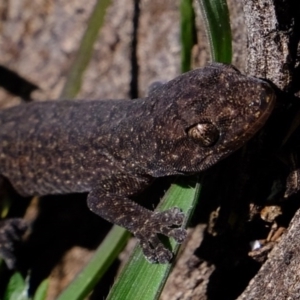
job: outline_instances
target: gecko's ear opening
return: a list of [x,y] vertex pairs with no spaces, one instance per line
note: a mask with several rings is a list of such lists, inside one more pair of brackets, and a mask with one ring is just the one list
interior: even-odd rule
[[193,140],[199,144],[204,147],[208,147],[212,146],[216,144],[219,138],[219,131],[216,127],[216,126],[211,123],[199,123],[195,125],[192,125],[194,126],[188,128],[187,131],[188,136],[192,138]]

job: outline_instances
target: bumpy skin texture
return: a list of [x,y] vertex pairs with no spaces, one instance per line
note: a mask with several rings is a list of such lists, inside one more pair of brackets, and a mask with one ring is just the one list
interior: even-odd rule
[[[186,73],[154,89],[147,98],[131,100],[65,101],[26,104],[0,111],[0,174],[8,179],[17,191],[22,195],[42,195],[78,192],[88,192],[88,206],[94,212],[109,221],[124,227],[133,233],[138,239],[148,261],[164,263],[169,261],[173,255],[158,240],[157,234],[161,233],[182,243],[186,235],[186,230],[179,228],[185,217],[177,207],[163,212],[152,212],[131,201],[129,197],[139,192],[149,185],[154,178],[171,175],[187,175],[205,170],[240,147],[260,129],[271,112],[274,102],[274,93],[268,84],[261,80],[243,75],[233,67],[220,64],[212,64],[206,67]],[[2,248],[5,248],[5,235],[2,229]],[[11,258],[6,255],[7,260],[13,266]]]

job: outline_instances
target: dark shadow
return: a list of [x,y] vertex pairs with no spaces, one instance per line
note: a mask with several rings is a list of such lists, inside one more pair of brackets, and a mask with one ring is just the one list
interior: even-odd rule
[[[297,0],[286,1],[284,0],[275,0],[273,4],[278,22],[278,30],[284,32],[289,32],[289,44],[288,42],[289,50],[289,63],[291,63],[291,67],[296,66],[296,68],[292,71],[292,82],[288,89],[292,92],[299,92],[299,81],[300,77],[299,62],[300,59],[298,50],[298,46],[300,39],[300,2]],[[288,67],[287,65],[283,67]]]
[[130,93],[130,98],[133,99],[138,98],[138,82],[139,68],[137,55],[138,31],[138,27],[140,12],[140,1],[138,0],[134,0],[134,6],[133,25],[133,29],[131,47],[131,72]]
[[57,265],[67,251],[74,246],[79,246],[94,250],[101,242],[111,227],[110,224],[88,210],[86,203],[86,194],[71,194],[69,195],[43,197],[40,201],[39,210],[39,214],[32,226],[30,235],[24,244],[20,253],[18,262],[21,271],[26,274],[27,270],[31,270],[30,283],[30,289],[31,293],[35,291],[37,287],[43,279],[48,277],[55,265]]
[[5,67],[0,65],[0,86],[12,94],[13,94],[22,98],[26,101],[30,101],[32,100],[30,95],[31,93],[39,88],[38,86],[30,82],[16,73],[16,72],[12,71]]

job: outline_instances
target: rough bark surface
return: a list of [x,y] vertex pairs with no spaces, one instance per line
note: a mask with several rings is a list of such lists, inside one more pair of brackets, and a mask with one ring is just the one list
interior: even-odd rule
[[175,267],[168,280],[160,298],[161,300],[178,299],[186,300],[191,299],[207,299],[206,289],[210,277],[215,269],[214,265],[198,257],[195,253],[202,241],[206,226],[202,225],[198,225],[189,232],[187,240],[183,246],[183,249],[180,257]]
[[244,293],[237,300],[246,300],[259,299],[263,300],[276,299],[299,299],[300,291],[300,284],[299,280],[300,272],[299,268],[300,262],[300,237],[299,233],[300,227],[300,210],[298,210],[291,222],[291,224],[286,234],[282,238],[279,244],[275,246],[269,255],[268,259],[248,286]]
[[286,87],[291,78],[291,70],[290,65],[292,61],[290,50],[290,35],[288,26],[293,24],[282,24],[278,18],[274,1],[258,0],[260,1],[244,1],[245,18],[248,30],[248,48],[247,69],[247,73],[251,75],[270,79],[282,89]]
[[[297,69],[299,64],[299,35],[300,9],[299,2],[290,0],[290,1],[248,0],[244,2],[244,7],[248,32],[248,46],[247,69],[251,75],[266,78],[270,80],[282,90],[292,93],[299,91],[299,81]],[[256,275],[251,281],[247,288],[238,299],[299,299],[300,295],[299,270],[300,257],[299,242],[300,210],[298,210],[291,222],[287,232],[284,234],[279,243],[269,254],[268,259]],[[299,117],[299,112],[295,119]],[[288,101],[288,97],[284,100]]]
[[[84,2],[77,0],[70,2],[62,0],[56,1],[34,0],[36,1],[23,1],[13,0],[11,1],[1,1],[0,8],[1,23],[0,32],[1,36],[0,43],[0,65],[16,73],[22,79],[17,84],[22,84],[25,89],[28,83],[34,84],[37,88],[38,94],[30,96],[39,99],[57,99],[64,83],[64,77],[67,72],[78,47],[82,35],[86,27],[86,23],[91,13],[96,0],[88,0]],[[12,105],[18,100],[11,94],[7,94],[5,90],[1,89],[0,99],[6,98],[7,105]],[[14,90],[18,90],[18,86],[15,86]],[[24,95],[21,91],[20,97]],[[13,104],[12,98],[15,99]]]

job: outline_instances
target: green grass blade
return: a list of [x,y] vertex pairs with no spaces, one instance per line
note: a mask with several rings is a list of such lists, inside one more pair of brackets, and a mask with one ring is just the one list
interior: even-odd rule
[[96,4],[93,12],[90,18],[84,35],[82,39],[74,62],[73,63],[66,82],[62,92],[60,98],[65,99],[70,99],[75,97],[79,91],[81,86],[83,74],[90,60],[93,51],[93,47],[98,35],[98,33],[103,24],[106,10],[110,3],[110,0],[98,0]]
[[226,0],[198,0],[204,19],[205,23],[206,30],[209,41],[211,52],[212,60],[214,61],[226,63],[231,63],[232,57],[232,43],[229,13],[227,5]]
[[95,254],[88,264],[78,275],[71,283],[59,296],[56,300],[75,300],[84,299],[92,290],[111,264],[116,258],[120,252],[124,247],[130,235],[130,233],[124,229],[115,225],[98,248]]
[[11,277],[7,286],[5,292],[3,300],[28,300],[28,293],[27,295],[28,289],[28,283],[24,280],[22,276],[19,272],[15,272]]
[[195,43],[196,30],[195,27],[195,15],[193,7],[193,0],[181,0],[180,6],[181,24],[180,23],[181,31],[181,72],[188,72],[191,68],[192,53],[192,49]]
[[[144,257],[139,246],[137,246],[131,258],[122,271],[116,282],[112,288],[106,300],[133,300],[137,299],[150,300],[157,299],[161,292],[172,267],[172,264],[150,264]],[[186,216],[185,227],[191,216],[199,196],[200,190],[200,185],[196,180],[188,186],[173,184],[164,197],[158,210],[164,210],[176,206],[181,208],[185,212]],[[172,251],[176,253],[180,246],[173,241],[170,241]]]
[[49,280],[47,279],[43,280],[42,282],[37,289],[34,295],[33,300],[45,300],[47,295],[47,291],[49,284]]

